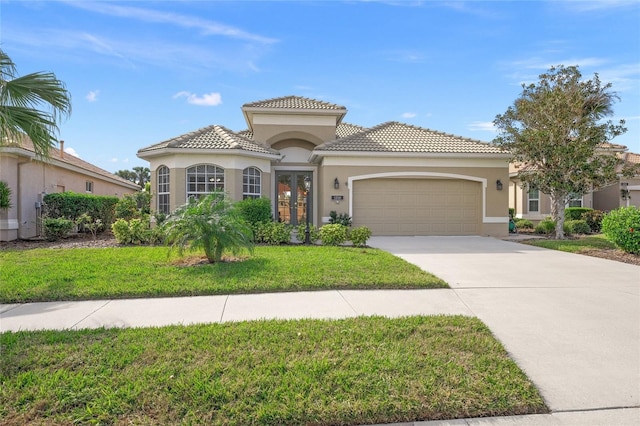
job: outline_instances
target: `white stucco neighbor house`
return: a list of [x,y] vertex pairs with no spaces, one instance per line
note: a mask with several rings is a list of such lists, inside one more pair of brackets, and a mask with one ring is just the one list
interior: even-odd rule
[[221,125],[213,125],[140,149],[137,156],[150,162],[153,209],[167,214],[190,199],[219,189],[237,201],[252,196],[272,199],[274,219],[294,225],[305,222],[308,213],[310,222],[318,226],[327,222],[331,211],[350,214],[354,226],[366,225],[377,235],[479,235],[502,236],[508,234],[508,194],[509,176],[508,153],[488,143],[392,121],[369,128],[343,122],[348,110],[343,106],[298,96],[288,96],[248,103],[241,107],[248,129],[235,132]]
[[44,160],[37,158],[31,140],[25,139],[21,144],[8,144],[0,147],[0,181],[6,182],[11,190],[11,208],[7,210],[0,210],[0,241],[8,241],[33,238],[41,235],[40,219],[42,214],[42,202],[45,194],[68,191],[101,195],[120,196],[140,190],[139,186],[70,154],[65,153],[62,140],[60,148],[49,148],[50,159]]

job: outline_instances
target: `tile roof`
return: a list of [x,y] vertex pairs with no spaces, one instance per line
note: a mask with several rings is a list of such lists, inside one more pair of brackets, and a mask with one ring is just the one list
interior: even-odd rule
[[385,152],[446,153],[462,153],[505,154],[506,152],[498,147],[482,141],[466,138],[406,124],[397,122],[387,122],[374,127],[316,147],[315,151],[352,151]]
[[279,154],[277,151],[257,143],[246,136],[246,132],[242,133],[236,133],[220,125],[212,125],[141,149],[137,153],[143,153],[166,148],[195,149],[235,149],[252,152],[267,154]]
[[[336,129],[336,139],[342,138],[348,136],[358,133],[362,131],[367,130],[367,128],[360,126],[348,123],[339,123]],[[239,135],[245,137],[252,140],[254,139],[254,135],[252,131],[248,129],[241,131],[236,133]]]
[[297,96],[287,96],[283,97],[275,98],[243,104],[243,108],[266,108],[289,109],[303,109],[326,110],[347,110],[344,106],[308,98]]

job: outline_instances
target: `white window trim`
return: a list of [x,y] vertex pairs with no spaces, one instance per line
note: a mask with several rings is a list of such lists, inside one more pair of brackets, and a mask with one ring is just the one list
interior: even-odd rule
[[[252,166],[243,169],[243,199],[248,198],[260,198],[262,194],[262,171],[256,167]],[[253,184],[249,183],[245,184],[245,177],[248,179],[257,177],[258,182],[257,184],[253,183]],[[257,187],[258,192],[251,192],[250,189],[253,188],[255,189]],[[251,175],[248,173],[253,170],[257,174]]]
[[[224,192],[225,190],[225,169],[217,164],[205,163],[202,163],[190,166],[185,169],[186,187],[186,196],[187,202],[191,196],[196,196],[196,198],[204,195],[205,196],[216,191],[197,191],[198,181],[195,182],[196,187],[196,191],[189,191],[189,169],[196,169],[196,176],[198,175],[197,170],[197,166],[205,166],[205,177],[208,177],[206,170],[208,166],[214,167],[214,176],[222,176],[221,184],[222,188],[216,190]],[[205,187],[209,186],[208,185],[205,178]],[[209,182],[211,182],[211,178],[209,178]],[[219,185],[218,183],[213,185]]]

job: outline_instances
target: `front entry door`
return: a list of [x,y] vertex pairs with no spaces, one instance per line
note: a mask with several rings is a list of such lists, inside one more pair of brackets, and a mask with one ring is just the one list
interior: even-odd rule
[[[304,181],[305,177],[312,179],[312,172],[302,171],[276,171],[277,211],[277,221],[296,226],[305,223],[308,212],[310,222],[312,222],[311,193],[307,194]],[[307,197],[310,203],[307,206]],[[310,187],[313,188],[312,181]]]

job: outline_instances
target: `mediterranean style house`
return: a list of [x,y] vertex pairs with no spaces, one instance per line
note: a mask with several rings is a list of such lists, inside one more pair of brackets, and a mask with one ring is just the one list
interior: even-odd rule
[[8,241],[33,238],[41,235],[40,223],[43,195],[50,193],[70,191],[78,193],[89,193],[97,195],[105,195],[120,196],[138,191],[139,186],[93,165],[74,156],[64,153],[64,142],[60,140],[60,149],[50,148],[50,159],[42,160],[37,158],[30,140],[26,140],[20,144],[12,144],[0,147],[0,181],[6,182],[11,190],[11,207],[7,210],[0,210],[0,241]]
[[[609,152],[620,157],[621,163],[618,167],[618,180],[603,188],[574,198],[569,201],[566,207],[586,207],[607,212],[617,208],[633,206],[640,207],[640,174],[630,178],[623,176],[622,171],[623,166],[640,166],[640,155],[628,152],[625,146],[611,144],[608,148]],[[518,178],[518,166],[511,163],[510,168],[509,195],[509,207],[514,209],[516,218],[528,219],[535,223],[546,218],[551,215],[551,200],[549,196],[535,189],[527,189],[522,187]]]
[[508,234],[508,189],[509,181],[508,154],[491,144],[397,122],[388,122],[369,128],[343,122],[347,109],[340,105],[297,96],[288,96],[244,104],[241,109],[249,129],[235,132],[221,125],[213,125],[140,149],[137,156],[150,162],[153,207],[157,212],[169,213],[192,198],[216,191],[224,191],[234,200],[263,197],[271,199],[274,220],[296,225],[307,221],[318,226],[328,222],[330,212],[346,213],[353,218],[353,226],[367,225],[375,235],[478,235],[501,236]]

